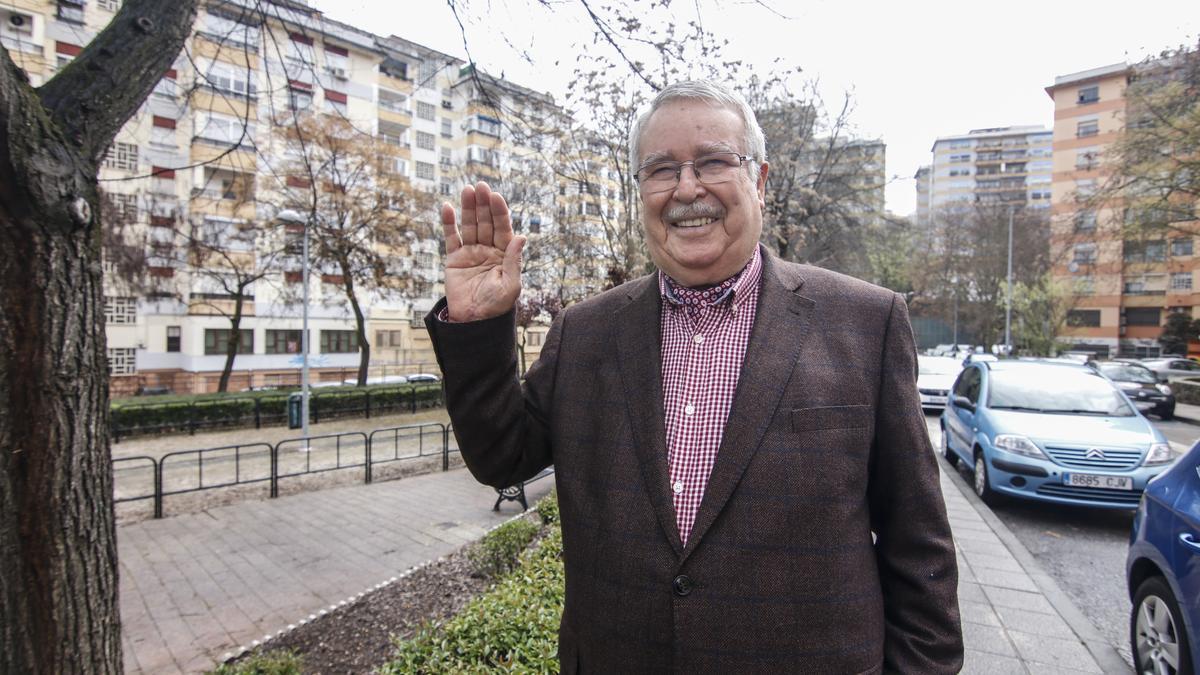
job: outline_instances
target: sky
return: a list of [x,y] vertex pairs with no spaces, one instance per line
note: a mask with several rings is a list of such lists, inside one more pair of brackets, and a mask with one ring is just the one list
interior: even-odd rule
[[[825,100],[837,104],[845,91],[853,95],[852,125],[855,136],[880,139],[887,144],[887,210],[902,216],[915,212],[914,172],[930,160],[930,149],[937,137],[964,133],[977,128],[1024,125],[1053,125],[1053,106],[1044,90],[1057,76],[1122,62],[1135,62],[1168,48],[1195,42],[1200,34],[1200,3],[1195,0],[1142,0],[1136,3],[1063,0],[980,2],[884,2],[808,0],[803,2],[676,0],[669,9],[679,24],[698,19],[711,32],[730,41],[726,52],[744,62],[747,73],[765,71],[775,59],[803,69],[803,76],[816,81]],[[446,2],[379,0],[310,0],[310,4],[334,19],[383,35],[396,35],[467,60],[464,31],[471,58],[484,70],[561,99],[580,45],[590,45],[593,30],[581,4],[570,0],[550,0],[549,9],[532,0],[457,0],[463,31]]]

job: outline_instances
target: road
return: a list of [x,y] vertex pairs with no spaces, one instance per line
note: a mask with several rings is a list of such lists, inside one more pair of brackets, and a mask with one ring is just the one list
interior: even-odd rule
[[[1133,512],[1117,512],[1065,507],[1028,502],[1012,502],[993,510],[1094,625],[1120,652],[1131,664],[1128,634],[1130,602],[1127,594],[1124,569]],[[1177,451],[1186,451],[1200,436],[1200,427],[1181,421],[1164,422],[1151,417],[1153,424],[1170,440]],[[934,447],[939,447],[938,415],[928,414],[927,418]],[[971,473],[960,463],[957,471],[968,487],[971,483]]]

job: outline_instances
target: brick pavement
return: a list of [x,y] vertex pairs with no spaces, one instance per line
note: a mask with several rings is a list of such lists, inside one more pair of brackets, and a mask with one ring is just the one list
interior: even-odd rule
[[[189,515],[122,525],[118,531],[126,670],[132,673],[189,673],[210,669],[225,653],[287,627],[302,618],[370,588],[415,565],[445,555],[511,516],[518,508],[510,503],[500,515],[491,512],[495,492],[477,484],[464,469],[388,482],[327,489],[270,500],[242,502]],[[961,476],[943,470],[942,488],[956,541],[960,570],[960,600],[967,653],[964,673],[1116,673],[1130,670],[1112,645],[1107,643],[1011,532],[971,491]],[[533,485],[529,496],[534,500],[549,490],[552,482],[543,480]],[[936,420],[930,422],[936,442]]]

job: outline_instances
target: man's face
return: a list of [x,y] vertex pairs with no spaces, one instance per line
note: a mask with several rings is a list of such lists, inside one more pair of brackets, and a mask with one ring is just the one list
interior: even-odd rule
[[[692,286],[719,283],[740,271],[752,256],[762,230],[762,212],[768,166],[764,161],[755,176],[744,166],[727,182],[711,185],[700,184],[690,166],[683,167],[678,184],[674,189],[652,194],[642,189],[643,223],[649,252],[656,266],[681,284]],[[641,131],[639,162],[643,165],[648,159],[684,162],[715,152],[748,153],[742,121],[735,111],[700,100],[679,99],[666,103],[653,114]]]

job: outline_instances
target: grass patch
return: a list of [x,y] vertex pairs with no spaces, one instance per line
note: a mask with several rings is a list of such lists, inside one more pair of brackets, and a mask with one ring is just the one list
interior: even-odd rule
[[224,664],[212,671],[212,675],[300,675],[302,667],[302,658],[291,652],[283,652],[280,653],[255,654],[243,660],[233,664]]

